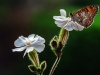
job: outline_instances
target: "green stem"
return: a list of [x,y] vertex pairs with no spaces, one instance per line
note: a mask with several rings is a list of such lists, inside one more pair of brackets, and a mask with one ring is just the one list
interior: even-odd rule
[[57,57],[54,64],[53,65],[50,71],[49,75],[53,75],[54,71],[56,68],[61,58],[61,56],[57,56]]
[[68,38],[68,36],[69,32],[63,28],[60,30],[59,36],[59,40],[58,38],[57,43],[58,45],[56,49],[54,47],[55,50],[54,51],[57,57],[50,71],[49,75],[53,75],[54,71],[56,68],[61,58],[62,52],[62,50],[65,45]]

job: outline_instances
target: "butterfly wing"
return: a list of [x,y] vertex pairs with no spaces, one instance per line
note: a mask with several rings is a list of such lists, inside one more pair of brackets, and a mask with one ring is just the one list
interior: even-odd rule
[[76,12],[72,13],[70,13],[70,18],[71,16],[72,21],[76,22],[83,26],[87,28],[88,27],[92,24],[94,16],[97,14],[99,7],[98,5],[91,5],[93,6],[88,6],[85,8],[81,9]]

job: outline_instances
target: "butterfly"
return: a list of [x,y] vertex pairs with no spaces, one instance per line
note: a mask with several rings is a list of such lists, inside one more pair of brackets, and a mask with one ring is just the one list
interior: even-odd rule
[[73,13],[70,13],[71,21],[75,22],[82,26],[86,28],[90,26],[93,22],[94,17],[97,13],[99,9],[99,6],[97,5],[90,5],[92,6],[88,6],[77,11]]

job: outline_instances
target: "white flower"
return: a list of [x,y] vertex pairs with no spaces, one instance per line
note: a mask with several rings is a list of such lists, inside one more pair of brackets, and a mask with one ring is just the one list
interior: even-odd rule
[[18,47],[14,49],[12,49],[13,52],[18,51],[16,52],[20,52],[26,49],[26,50],[23,56],[24,57],[26,53],[31,52],[29,51],[35,50],[40,53],[41,52],[43,51],[45,47],[44,42],[45,44],[45,39],[37,35],[33,34],[32,34],[27,37],[29,38],[23,37],[25,36],[20,36],[14,43],[15,47]]
[[55,19],[55,24],[59,27],[64,28],[69,31],[75,30],[79,30],[79,31],[83,30],[84,27],[77,23],[78,22],[73,22],[70,17],[67,17],[66,19],[66,11],[64,9],[60,9],[60,12],[61,16],[53,16],[53,19]]

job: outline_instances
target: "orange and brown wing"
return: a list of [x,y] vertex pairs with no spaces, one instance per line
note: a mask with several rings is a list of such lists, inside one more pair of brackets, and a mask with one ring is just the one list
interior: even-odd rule
[[75,21],[81,25],[87,28],[88,27],[92,24],[94,16],[97,14],[99,7],[98,5],[91,5],[93,6],[88,6],[85,8],[79,10],[73,13],[70,13],[70,14],[72,21]]

